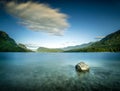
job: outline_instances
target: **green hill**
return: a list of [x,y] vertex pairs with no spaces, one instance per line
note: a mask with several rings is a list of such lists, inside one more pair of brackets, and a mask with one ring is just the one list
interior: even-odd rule
[[64,52],[120,52],[120,30],[117,31],[108,35],[104,38],[99,41],[94,43],[87,47],[82,48],[72,49]]
[[21,47],[18,45],[17,44],[12,38],[10,38],[8,34],[2,31],[0,31],[0,52],[28,52],[32,50],[29,50],[26,48]]
[[61,49],[55,48],[51,48],[39,47],[37,50],[37,52],[63,52],[63,50]]
[[84,48],[89,46],[93,44],[93,42],[88,42],[90,43],[87,43],[79,45],[74,46],[70,46],[63,48],[61,49],[65,51],[66,51],[74,49],[74,50],[77,49]]

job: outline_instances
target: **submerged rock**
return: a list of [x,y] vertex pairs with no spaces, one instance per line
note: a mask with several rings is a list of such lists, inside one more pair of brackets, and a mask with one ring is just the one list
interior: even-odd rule
[[90,69],[88,65],[83,62],[79,62],[81,63],[78,63],[75,67],[77,71],[82,72],[89,71],[89,69]]

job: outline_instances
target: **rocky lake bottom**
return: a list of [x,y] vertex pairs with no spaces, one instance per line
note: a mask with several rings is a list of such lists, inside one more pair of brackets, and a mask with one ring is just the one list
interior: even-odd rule
[[[0,53],[0,91],[120,91],[120,53]],[[75,69],[75,65],[81,61],[87,63],[90,67],[90,71],[88,72],[77,72]]]

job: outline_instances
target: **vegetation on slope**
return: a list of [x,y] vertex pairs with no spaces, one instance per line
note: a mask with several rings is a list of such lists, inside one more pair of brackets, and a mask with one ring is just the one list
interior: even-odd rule
[[24,48],[18,45],[17,44],[12,38],[10,38],[8,34],[2,31],[0,31],[0,52],[27,52],[32,51],[27,49],[28,48]]
[[94,43],[87,47],[83,48],[74,49],[66,51],[64,52],[119,52],[120,50],[120,30],[117,31],[108,35],[104,38],[99,41]]

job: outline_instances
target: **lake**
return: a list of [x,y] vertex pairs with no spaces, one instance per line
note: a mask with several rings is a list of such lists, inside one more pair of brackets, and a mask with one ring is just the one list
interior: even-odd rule
[[[108,53],[110,52],[100,53],[18,53],[13,53],[9,52],[11,53],[0,53],[0,91],[120,91],[120,53]],[[90,70],[91,71],[82,73],[76,72],[75,67],[75,65],[80,62],[84,62],[90,66]]]

